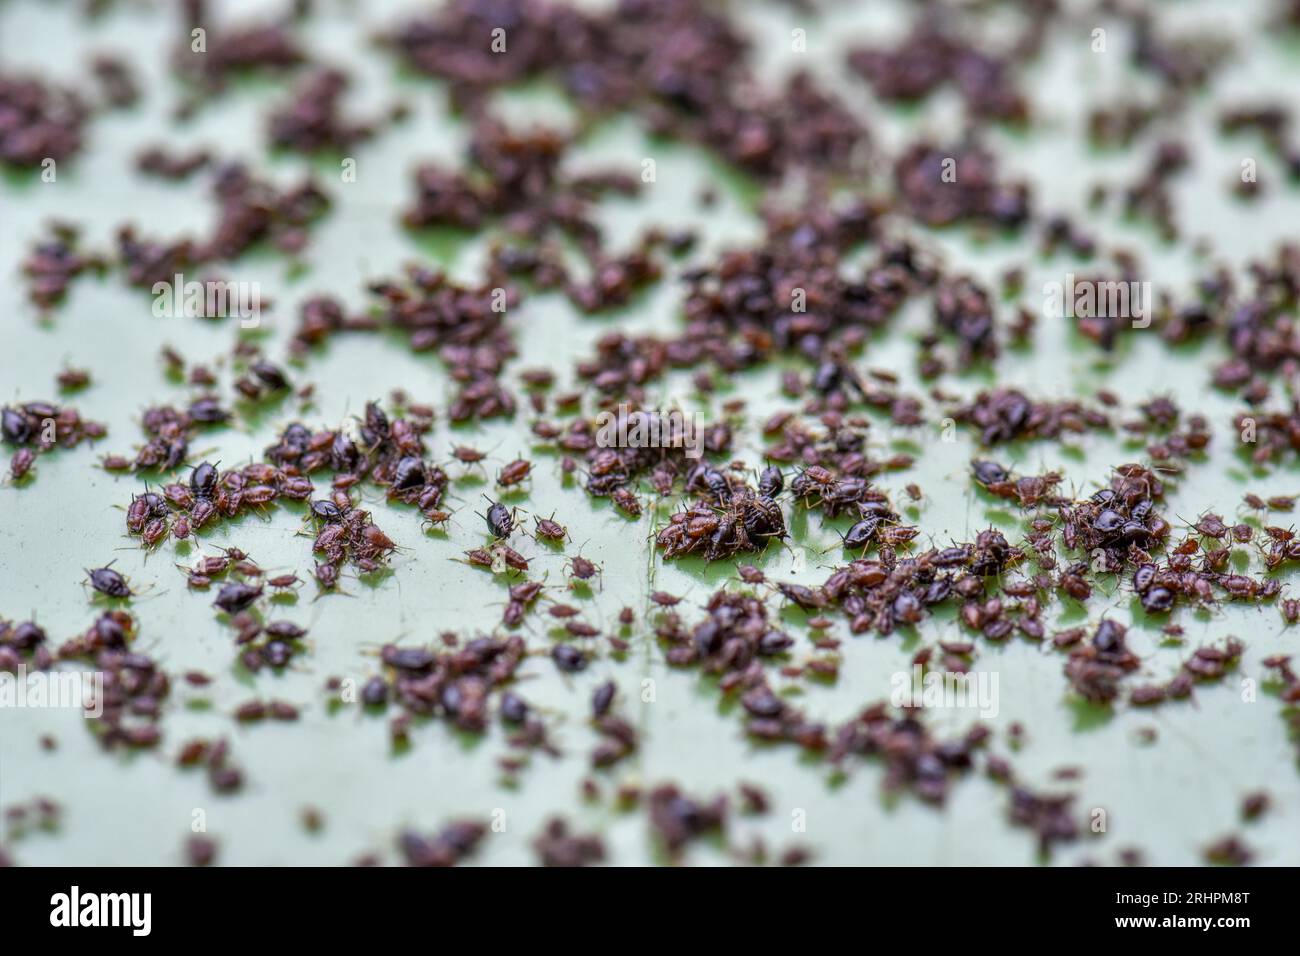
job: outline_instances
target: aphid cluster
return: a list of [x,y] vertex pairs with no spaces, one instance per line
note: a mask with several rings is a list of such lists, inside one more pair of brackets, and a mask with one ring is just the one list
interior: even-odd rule
[[426,648],[385,645],[380,655],[386,674],[373,676],[362,689],[362,700],[367,706],[384,707],[391,700],[401,706],[408,716],[441,716],[460,729],[477,733],[485,730],[491,713],[490,700],[493,692],[509,682],[524,658],[525,644],[519,637],[503,638],[475,638],[460,647],[438,652]]
[[[707,492],[708,496],[699,498],[685,510],[673,514],[668,525],[657,534],[656,545],[667,559],[698,553],[708,561],[730,558],[741,552],[762,551],[773,540],[779,541],[787,536],[783,512],[772,494],[756,491],[750,485],[702,463],[688,476],[687,489]],[[780,493],[779,473],[774,470],[766,478],[765,489],[769,492]]]
[[58,447],[73,448],[84,440],[93,441],[103,437],[107,430],[103,424],[82,418],[75,408],[42,401],[31,401],[17,406],[3,406],[0,410],[0,434],[5,444],[17,448],[10,460],[10,475],[15,481],[25,477],[32,469],[36,454],[48,452]]
[[835,731],[829,751],[830,760],[840,764],[851,755],[882,758],[885,765],[884,790],[888,792],[910,790],[927,802],[941,804],[946,798],[952,782],[973,770],[975,753],[984,745],[989,731],[978,725],[962,736],[948,741],[937,740],[912,711],[894,714],[885,704],[873,704]]
[[211,462],[203,461],[193,468],[187,482],[173,482],[162,486],[161,493],[149,491],[134,496],[126,511],[127,532],[139,536],[146,547],[154,547],[170,535],[178,541],[190,538],[213,522],[233,519],[245,512],[267,508],[279,499],[303,501],[311,497],[313,489],[310,480],[267,464],[253,463],[240,468],[221,471]]
[[1035,402],[1015,388],[1000,388],[978,394],[973,401],[954,410],[952,418],[977,430],[982,445],[992,446],[1020,439],[1059,439],[1067,435],[1110,428],[1110,419],[1106,414],[1073,400]]
[[1107,618],[1100,622],[1091,640],[1080,645],[1072,651],[1065,667],[1065,674],[1075,692],[1091,703],[1108,704],[1119,696],[1121,681],[1140,666],[1141,661],[1127,646],[1126,639],[1127,629],[1115,620]]

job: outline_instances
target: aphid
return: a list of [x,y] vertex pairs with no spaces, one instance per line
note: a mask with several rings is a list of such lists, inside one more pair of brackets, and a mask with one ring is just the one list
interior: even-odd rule
[[315,518],[328,523],[341,521],[344,515],[337,505],[332,501],[324,499],[313,500],[310,506],[311,513]]
[[815,590],[806,586],[782,582],[776,585],[779,592],[790,601],[805,610],[811,610],[823,608],[827,604],[825,595],[819,590]]
[[503,487],[508,487],[516,485],[528,478],[531,472],[532,463],[524,459],[517,459],[504,466],[498,473],[497,484]]
[[35,460],[35,453],[29,448],[19,448],[12,457],[10,463],[10,476],[15,481],[19,481],[29,473]]
[[859,548],[866,548],[872,543],[880,526],[881,522],[879,517],[873,515],[864,518],[852,526],[842,537],[843,546],[847,549],[855,550]]
[[655,604],[661,607],[672,607],[681,602],[682,598],[660,590],[651,592],[649,596],[651,601]]
[[987,486],[1008,481],[1009,475],[1005,468],[993,461],[976,459],[971,462],[974,477],[979,484]]
[[573,673],[581,671],[587,666],[588,658],[581,650],[569,644],[560,643],[554,647],[551,655],[558,669],[565,673]]
[[403,490],[421,486],[425,484],[427,480],[426,471],[424,463],[418,456],[406,456],[399,461],[393,473],[392,487],[397,490]]
[[216,492],[219,476],[214,464],[204,461],[192,471],[190,479],[190,488],[194,496],[199,499],[212,499]]
[[365,547],[373,552],[381,553],[396,550],[396,545],[377,525],[369,524],[364,527],[362,535]]
[[314,570],[314,575],[319,585],[326,590],[332,590],[337,586],[339,579],[339,575],[338,568],[332,564],[326,563],[317,563]]
[[486,453],[467,446],[455,446],[452,450],[452,454],[455,459],[465,464],[475,464],[483,461],[486,457]]
[[263,589],[260,585],[256,587],[242,582],[232,581],[223,585],[214,601],[214,605],[229,614],[235,614],[247,608],[262,595]]
[[161,497],[151,491],[138,496],[133,495],[131,503],[127,510],[127,526],[129,531],[138,534],[144,530],[146,524],[150,518],[167,513],[167,508]]
[[896,547],[906,544],[915,538],[919,533],[919,529],[915,527],[902,525],[890,525],[880,530],[878,534],[879,538],[884,545],[891,547]]
[[595,564],[587,559],[580,556],[575,556],[570,559],[570,572],[574,578],[585,581],[589,580],[600,571]]
[[557,603],[552,605],[548,608],[548,612],[551,616],[561,619],[573,617],[581,613],[579,609],[570,605]]
[[302,582],[297,575],[293,573],[289,573],[269,578],[266,583],[273,589],[285,589],[290,588]]
[[112,568],[111,565],[96,569],[90,569],[86,571],[93,589],[107,596],[115,598],[127,598],[133,595],[125,579],[121,574]]
[[611,499],[620,510],[632,517],[639,517],[642,512],[641,506],[635,495],[625,487],[618,487],[611,492]]
[[142,530],[142,540],[147,547],[154,547],[168,535],[168,524],[165,518],[155,518],[147,523]]
[[250,370],[264,385],[273,390],[283,390],[290,388],[290,383],[284,371],[269,361],[263,360],[257,360],[250,365]]
[[564,526],[560,525],[552,519],[547,519],[536,517],[536,534],[541,537],[551,541],[563,541],[567,536],[567,531]]
[[20,445],[28,444],[32,436],[32,427],[28,417],[19,411],[5,406],[0,412],[0,433],[5,441],[11,444]]
[[616,693],[616,687],[613,681],[607,681],[599,686],[593,694],[592,703],[592,709],[593,717],[598,719],[606,715],[612,706]]
[[761,472],[758,483],[759,494],[768,498],[776,498],[782,491],[784,487],[784,475],[778,467],[769,465]]
[[716,469],[703,464],[698,472],[698,480],[704,484],[720,503],[725,504],[731,498],[731,485],[726,476]]
[[514,520],[512,511],[499,502],[494,502],[489,498],[489,507],[485,516],[485,520],[490,531],[495,537],[504,540],[508,539],[514,530]]
[[176,518],[172,526],[172,534],[178,540],[184,540],[189,538],[192,532],[190,521],[188,515],[180,514]]
[[504,544],[498,543],[493,548],[494,553],[501,557],[505,564],[511,568],[516,570],[525,571],[529,570],[529,561],[518,552]]
[[264,629],[267,634],[281,640],[291,641],[300,639],[306,635],[306,630],[290,621],[280,620],[266,624]]
[[262,702],[258,700],[252,700],[241,705],[235,710],[233,715],[236,720],[242,722],[252,722],[260,720],[266,716],[267,710],[266,705]]

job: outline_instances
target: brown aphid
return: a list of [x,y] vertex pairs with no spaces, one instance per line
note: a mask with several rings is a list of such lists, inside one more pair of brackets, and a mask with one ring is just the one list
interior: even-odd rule
[[1250,822],[1259,818],[1269,809],[1272,800],[1266,791],[1256,791],[1245,796],[1242,801],[1241,812],[1242,818]]
[[505,466],[498,472],[497,484],[502,487],[511,487],[519,484],[529,477],[532,467],[532,463],[524,459],[516,459]]
[[455,446],[451,453],[456,460],[466,464],[476,464],[482,461],[486,458],[486,453],[467,446]]
[[611,493],[611,499],[617,508],[632,517],[639,517],[642,512],[640,503],[633,492],[623,487],[617,487]]
[[88,370],[76,368],[66,368],[59,372],[56,378],[59,388],[64,391],[74,391],[84,388],[90,384],[91,376]]
[[287,589],[292,588],[296,585],[301,583],[301,579],[294,573],[289,573],[268,578],[266,583],[273,589]]
[[589,580],[599,573],[599,569],[594,563],[587,559],[580,556],[573,556],[569,561],[569,572],[573,577],[583,581]]
[[535,519],[537,536],[544,538],[551,541],[563,541],[568,535],[567,529],[553,520],[537,517]]
[[649,596],[651,601],[655,604],[661,607],[672,607],[681,602],[682,598],[661,590],[651,592]]
[[559,619],[565,619],[574,617],[581,613],[579,609],[568,604],[557,603],[549,606],[547,610],[550,615]]
[[339,570],[335,565],[328,563],[319,563],[315,565],[314,576],[319,586],[326,590],[332,590],[336,588],[339,582]]
[[156,546],[161,541],[167,537],[168,531],[168,524],[165,518],[156,518],[146,524],[141,535],[143,543],[148,547]]
[[30,473],[33,464],[35,460],[35,453],[29,448],[19,448],[12,457],[10,463],[10,476],[15,481],[19,481]]

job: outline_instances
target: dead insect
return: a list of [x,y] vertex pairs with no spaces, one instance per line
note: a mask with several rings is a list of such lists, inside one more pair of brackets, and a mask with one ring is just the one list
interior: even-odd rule
[[498,543],[493,548],[494,553],[500,557],[505,563],[509,567],[515,570],[526,571],[529,569],[529,561],[518,552],[504,544]]

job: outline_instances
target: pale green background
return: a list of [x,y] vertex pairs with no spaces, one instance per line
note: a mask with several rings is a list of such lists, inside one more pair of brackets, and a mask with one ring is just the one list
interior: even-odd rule
[[[505,811],[507,829],[486,839],[476,861],[504,865],[533,861],[530,841],[554,812],[603,834],[616,865],[657,860],[644,814],[616,812],[610,798],[617,783],[676,781],[701,796],[760,782],[774,798],[770,815],[732,820],[731,843],[742,847],[757,833],[778,849],[799,841],[822,863],[1034,864],[1034,835],[1006,823],[1007,792],[979,775],[956,782],[942,812],[909,797],[886,805],[879,764],[849,761],[844,779],[792,746],[755,746],[742,733],[742,713],[695,671],[670,671],[643,628],[626,662],[598,659],[585,674],[562,677],[543,655],[522,668],[521,692],[547,711],[565,758],[535,757],[515,790],[502,787],[495,760],[508,752],[500,727],[474,739],[436,722],[417,727],[409,752],[391,754],[386,719],[326,710],[325,678],[371,675],[382,642],[428,642],[440,629],[485,632],[498,621],[505,587],[451,558],[482,542],[480,483],[459,484],[448,536],[423,535],[415,516],[372,502],[378,523],[403,547],[380,588],[348,580],[346,594],[313,600],[312,584],[283,614],[311,628],[312,649],[285,675],[236,673],[230,636],[172,565],[196,557],[169,544],[148,556],[124,532],[122,507],[141,483],[93,467],[105,451],[128,452],[141,440],[137,417],[148,404],[185,401],[186,390],[164,379],[156,353],[167,342],[197,362],[228,355],[235,325],[153,317],[148,295],[111,280],[81,279],[47,323],[27,304],[17,270],[29,243],[51,215],[84,223],[88,245],[107,245],[117,224],[131,218],[151,237],[207,229],[212,210],[202,177],[178,186],[137,177],[131,163],[137,143],[159,140],[250,159],[287,181],[308,164],[263,152],[262,117],[283,95],[279,83],[244,83],[185,128],[162,124],[178,93],[161,52],[178,30],[171,7],[130,3],[88,26],[69,3],[0,3],[0,63],[78,77],[88,50],[119,50],[148,80],[142,106],[93,121],[86,152],[59,167],[55,184],[13,175],[0,183],[0,400],[50,398],[62,364],[91,368],[96,385],[71,401],[111,427],[107,442],[41,458],[33,487],[0,486],[0,615],[37,618],[56,642],[83,630],[93,617],[81,569],[113,560],[138,588],[139,646],[176,674],[195,667],[220,677],[204,695],[177,682],[157,752],[106,755],[72,712],[0,712],[0,807],[48,794],[65,806],[59,833],[29,835],[9,848],[23,864],[179,863],[194,808],[203,808],[225,864],[340,864],[375,849],[394,862],[397,830]],[[1109,832],[1059,850],[1052,862],[1117,861],[1121,847],[1140,847],[1154,864],[1198,863],[1203,845],[1238,828],[1265,864],[1300,862],[1300,775],[1275,694],[1244,704],[1239,679],[1264,679],[1263,657],[1300,648],[1273,608],[1224,607],[1209,613],[1177,612],[1188,633],[1184,647],[1160,647],[1158,630],[1139,621],[1130,639],[1144,666],[1131,682],[1167,679],[1196,645],[1236,633],[1249,643],[1238,674],[1185,702],[1103,718],[1067,698],[1062,654],[1022,642],[980,647],[977,668],[998,671],[1001,695],[991,751],[1009,755],[1007,726],[1021,720],[1029,729],[1014,766],[1033,787],[1077,792],[1077,818],[1104,807]],[[327,291],[360,308],[366,280],[396,274],[406,260],[437,261],[467,280],[478,277],[484,247],[474,240],[412,238],[395,226],[418,161],[458,159],[467,137],[436,83],[400,74],[389,58],[364,54],[367,36],[392,20],[392,3],[324,3],[302,33],[310,50],[357,72],[349,107],[364,114],[400,95],[415,108],[411,120],[357,150],[359,182],[341,184],[336,159],[314,164],[336,207],[312,233],[305,275],[292,280],[284,259],[254,253],[224,274],[261,283],[275,301],[265,347],[278,357],[304,297]],[[1260,4],[1164,4],[1182,30],[1204,21],[1243,41],[1244,53],[1170,130],[1195,140],[1196,165],[1173,184],[1187,236],[1210,238],[1220,259],[1237,265],[1295,234],[1300,195],[1253,137],[1225,140],[1212,131],[1216,104],[1269,94],[1294,104],[1300,71],[1294,42],[1263,35]],[[1166,513],[1188,519],[1211,505],[1234,509],[1246,489],[1265,495],[1300,492],[1293,465],[1253,476],[1242,464],[1230,425],[1235,403],[1208,390],[1208,369],[1221,347],[1168,351],[1152,332],[1130,335],[1112,364],[1058,321],[1041,321],[1034,354],[1005,353],[995,375],[1040,396],[1086,396],[1106,385],[1139,400],[1163,392],[1212,418],[1215,448],[1171,495]],[[1121,24],[1081,14],[1029,73],[1039,122],[1029,134],[994,134],[1010,169],[1033,180],[1042,206],[1081,213],[1092,180],[1132,177],[1150,151],[1092,154],[1080,140],[1087,103],[1131,96],[1151,85],[1128,68]],[[691,147],[646,140],[631,120],[603,125],[568,158],[574,168],[657,160],[657,182],[637,201],[610,199],[600,211],[610,235],[625,242],[644,224],[695,225],[705,238],[693,259],[760,236],[753,186]],[[861,40],[897,35],[905,6],[862,2],[817,18],[782,7],[739,5],[766,82],[798,64],[825,76],[891,149],[915,134],[951,135],[957,111],[948,93],[915,110],[880,109],[861,80],[840,76],[843,50]],[[526,509],[567,520],[576,546],[604,566],[603,588],[586,604],[590,621],[608,626],[624,604],[645,612],[652,588],[683,594],[689,620],[730,568],[662,565],[651,552],[652,516],[633,524],[573,489],[560,491],[557,458],[539,460]],[[320,386],[308,424],[338,423],[397,384],[444,410],[451,390],[441,365],[376,336],[340,337],[295,375]],[[929,541],[967,540],[991,521],[1014,529],[1012,518],[969,490],[970,436],[939,442],[942,407],[930,406],[931,425],[904,434],[875,419],[873,448],[916,453],[917,467],[881,481],[896,496],[914,479],[928,492],[917,517]],[[566,383],[573,364],[606,329],[673,329],[681,287],[667,280],[617,317],[584,318],[558,295],[531,295],[511,316],[526,364],[549,364]],[[836,724],[889,692],[889,679],[923,644],[962,633],[949,614],[908,635],[851,637],[837,618],[843,665],[833,685],[772,678],[815,717]],[[620,685],[619,709],[644,732],[639,753],[599,779],[604,799],[584,804],[578,791],[596,735],[586,721],[590,691],[608,677]],[[204,538],[203,551],[237,543],[269,569],[308,572],[311,560],[300,514],[283,509]],[[1025,472],[1060,466],[1086,495],[1141,448],[1091,436],[1068,451],[1043,443],[999,454]],[[180,741],[226,734],[249,783],[237,797],[214,796],[203,777],[172,766]],[[1181,292],[1193,274],[1191,255],[1108,213],[1088,223],[1146,256],[1146,278]],[[927,304],[915,301],[866,352],[862,365],[896,370],[916,395],[914,334],[928,326]],[[1025,254],[1021,243],[977,242],[961,230],[927,237],[929,246],[988,282]],[[842,557],[831,529],[797,518],[793,528],[811,555],[804,573],[791,574],[792,551],[774,549],[760,562],[777,578],[819,582]],[[260,424],[215,432],[193,445],[230,465],[259,455],[273,431],[299,415],[287,402]],[[433,456],[443,461],[453,440],[493,450],[492,470],[531,446],[526,414],[516,423],[431,435]],[[235,726],[228,713],[253,695],[291,700],[304,710],[299,723]],[[571,115],[553,90],[513,92],[499,108],[513,119],[565,122]],[[756,421],[780,405],[775,367],[734,381]],[[1040,312],[1038,288],[1087,267],[1064,256],[1031,260],[1024,303]],[[1269,195],[1252,207],[1228,192],[1244,156],[1256,157]],[[1238,825],[1241,795],[1264,787],[1276,806],[1260,824]],[[563,557],[517,540],[552,584],[563,582]],[[1130,612],[1130,593],[1091,601],[1085,619]],[[324,809],[325,831],[308,836],[297,821],[306,802]],[[969,713],[932,712],[934,725],[957,734],[974,719]],[[709,842],[690,848],[688,862],[726,863],[725,851]],[[702,213],[694,199],[706,183],[721,187],[721,206]],[[968,394],[995,381],[987,372],[944,384]],[[662,397],[694,402],[687,380],[674,377]],[[742,434],[738,455],[757,464],[759,437]],[[1064,625],[1086,621],[1078,606],[1051,605]],[[643,705],[636,694],[643,678],[656,680],[657,702]],[[1108,53],[1090,51],[1094,27],[1110,28]],[[807,54],[790,53],[791,29],[807,30]],[[543,651],[552,640],[535,618],[528,640]],[[790,833],[794,810],[806,810],[807,833]],[[1079,781],[1054,781],[1054,770],[1082,767]],[[1009,20],[993,19],[989,37],[1006,39]],[[42,732],[59,738],[55,753],[37,747]],[[1137,742],[1144,727],[1159,732],[1154,746]],[[789,628],[803,636],[802,614],[787,614]],[[794,659],[813,653],[802,636]]]

